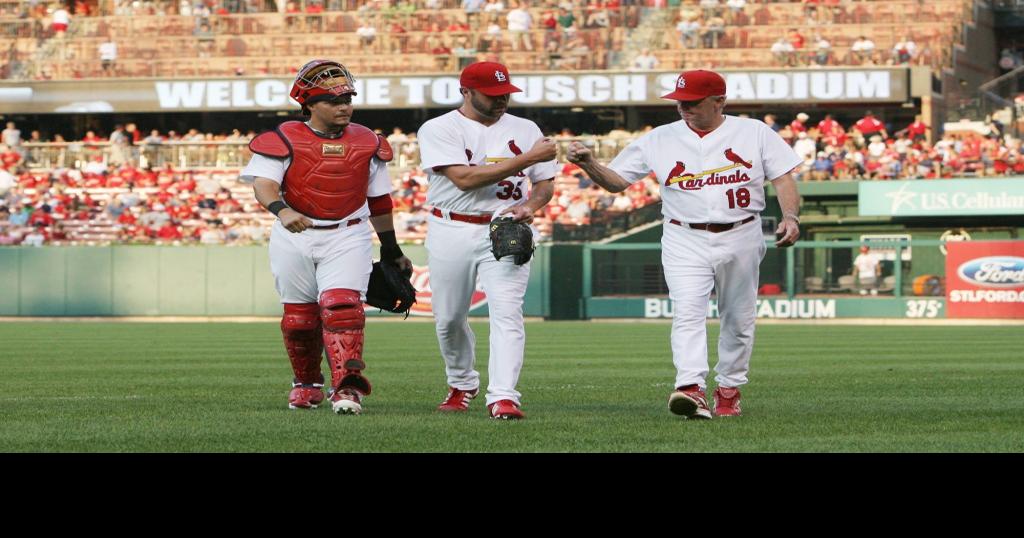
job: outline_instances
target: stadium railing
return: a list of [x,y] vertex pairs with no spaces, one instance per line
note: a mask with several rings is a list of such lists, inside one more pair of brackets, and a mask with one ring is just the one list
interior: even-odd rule
[[[129,164],[138,168],[161,167],[169,164],[178,169],[231,168],[243,168],[251,157],[247,141],[166,141],[159,144],[142,144],[127,146],[116,146],[107,141],[97,142],[24,143],[26,167],[30,170],[65,168],[81,169],[91,162],[98,161],[108,165]],[[633,138],[619,138],[602,136],[556,137],[561,156],[565,154],[567,146],[574,141],[579,141],[595,149],[598,159],[609,160],[619,153]],[[418,145],[415,141],[399,142],[391,144],[397,158],[388,163],[388,167],[402,169],[416,166],[419,162]]]
[[661,201],[626,212],[620,212],[604,211],[592,213],[589,224],[576,225],[559,222],[554,222],[552,228],[552,240],[559,242],[582,242],[603,240],[615,235],[624,233],[639,226],[653,222],[662,218],[661,209]]
[[[855,250],[867,244],[882,262],[883,278],[879,280],[878,294],[892,297],[941,295],[942,278],[935,275],[945,275],[945,241],[930,239],[915,240],[878,238],[869,240],[801,241],[786,250],[775,247],[774,238],[766,236],[767,256],[761,268],[761,284],[772,284],[777,293],[789,298],[811,295],[857,295],[860,288],[848,276]],[[648,296],[665,296],[668,292],[660,257],[661,243],[584,243],[583,248],[583,299]]]

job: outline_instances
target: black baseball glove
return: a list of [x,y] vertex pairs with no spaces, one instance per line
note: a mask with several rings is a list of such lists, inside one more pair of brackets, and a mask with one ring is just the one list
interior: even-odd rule
[[492,252],[497,260],[507,255],[513,255],[515,264],[521,266],[530,260],[534,252],[533,235],[531,228],[526,224],[514,221],[511,217],[504,217],[493,220],[490,225],[490,238],[492,246]]
[[404,313],[408,317],[409,311],[416,300],[416,291],[409,279],[410,275],[402,272],[398,267],[391,263],[374,262],[368,285],[366,304],[395,313]]

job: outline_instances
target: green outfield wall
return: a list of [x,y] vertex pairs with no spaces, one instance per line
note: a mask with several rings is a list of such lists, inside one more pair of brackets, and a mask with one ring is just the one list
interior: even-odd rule
[[[277,316],[282,312],[271,275],[267,246],[228,247],[224,246],[114,246],[110,247],[0,247],[0,316]],[[547,273],[549,249],[541,246],[537,251],[524,304],[526,316],[548,316],[550,300]],[[425,266],[427,260],[424,246],[412,245],[402,248],[417,266]],[[487,315],[485,304],[470,311],[474,315]],[[578,308],[562,315],[577,319]]]

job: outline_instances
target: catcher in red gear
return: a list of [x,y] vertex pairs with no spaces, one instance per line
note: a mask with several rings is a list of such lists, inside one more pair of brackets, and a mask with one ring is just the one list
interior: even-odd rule
[[284,309],[281,327],[294,378],[288,406],[294,409],[316,408],[324,401],[321,361],[325,349],[331,372],[330,406],[339,414],[361,414],[363,398],[371,393],[371,384],[363,374],[364,302],[372,264],[372,236],[366,221],[370,221],[381,242],[381,260],[408,272],[413,266],[397,244],[392,218],[391,181],[385,165],[393,156],[385,139],[366,127],[351,122],[356,80],[343,64],[330,60],[313,60],[299,69],[290,94],[301,106],[309,121],[289,121],[254,138],[249,146],[254,155],[241,177],[252,179],[257,200],[279,218],[272,228],[270,243],[271,268]]

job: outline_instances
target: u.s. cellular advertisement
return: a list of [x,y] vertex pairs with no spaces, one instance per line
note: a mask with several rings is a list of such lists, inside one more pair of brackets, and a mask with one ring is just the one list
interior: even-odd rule
[[966,318],[1024,318],[1024,241],[975,241],[969,242],[947,243],[946,273],[947,291],[947,316]]

